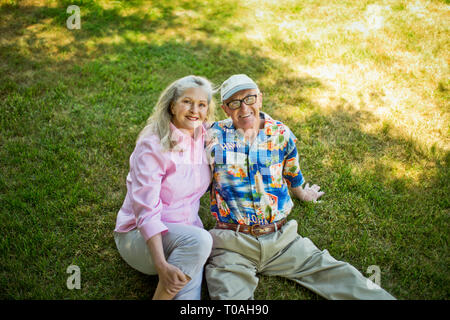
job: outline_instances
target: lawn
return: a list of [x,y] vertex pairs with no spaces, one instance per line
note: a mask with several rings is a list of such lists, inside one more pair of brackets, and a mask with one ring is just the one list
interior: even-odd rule
[[[243,1],[232,0],[192,1],[26,1],[0,0],[0,233],[0,299],[150,299],[158,278],[141,274],[129,267],[119,256],[113,238],[115,219],[126,193],[125,181],[136,137],[144,125],[161,91],[174,80],[189,74],[205,76],[218,85],[233,73],[247,73],[260,85],[264,98],[263,111],[286,123],[297,136],[301,168],[307,182],[319,184],[326,193],[318,205],[296,201],[289,218],[298,220],[300,234],[310,238],[319,248],[328,250],[336,259],[348,261],[369,278],[368,267],[375,265],[381,269],[381,286],[400,299],[450,299],[448,238],[450,216],[449,27],[450,1],[363,0]],[[261,277],[255,299],[322,299],[313,293],[285,279]],[[69,290],[66,285],[69,265],[78,265],[81,272],[81,289]],[[80,6],[81,29],[67,29],[66,21],[71,14],[65,10],[72,4]],[[200,215],[207,229],[214,227],[206,194],[202,199]],[[217,119],[224,119],[224,112],[217,112]]]

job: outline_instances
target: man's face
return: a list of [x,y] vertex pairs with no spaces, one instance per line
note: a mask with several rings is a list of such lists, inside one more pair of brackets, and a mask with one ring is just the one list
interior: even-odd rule
[[[253,129],[258,132],[260,124],[259,112],[262,105],[262,94],[256,89],[248,89],[246,90],[238,91],[229,98],[222,103],[222,108],[228,116],[232,118],[234,125],[236,129],[243,129],[245,132],[249,129]],[[236,109],[232,109],[229,105],[230,104],[237,100],[246,100],[251,102],[252,98],[248,97],[256,94],[256,102],[252,104],[247,104],[243,101],[241,101],[240,107]],[[239,102],[234,102],[238,104],[239,106]]]

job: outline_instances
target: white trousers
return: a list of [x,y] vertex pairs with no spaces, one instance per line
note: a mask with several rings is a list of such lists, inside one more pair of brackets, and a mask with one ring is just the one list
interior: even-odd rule
[[[169,231],[162,235],[162,242],[164,252],[167,262],[177,267],[192,279],[185,287],[178,292],[174,299],[179,300],[200,300],[201,296],[201,286],[204,266],[210,254],[212,246],[212,239],[209,232],[199,227],[181,224],[165,223]],[[117,248],[122,258],[133,268],[145,274],[152,275],[157,275],[156,268],[152,259],[150,251],[142,235],[136,228],[126,233],[120,233],[114,232],[114,236]]]

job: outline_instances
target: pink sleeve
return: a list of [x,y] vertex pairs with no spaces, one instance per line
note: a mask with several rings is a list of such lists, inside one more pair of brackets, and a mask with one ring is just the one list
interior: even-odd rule
[[160,150],[152,146],[159,145],[159,141],[151,141],[146,138],[138,142],[130,164],[131,170],[132,202],[133,210],[136,216],[137,227],[146,241],[153,236],[157,234],[166,232],[168,229],[161,220],[162,202],[160,198],[161,183],[165,172],[165,163]]

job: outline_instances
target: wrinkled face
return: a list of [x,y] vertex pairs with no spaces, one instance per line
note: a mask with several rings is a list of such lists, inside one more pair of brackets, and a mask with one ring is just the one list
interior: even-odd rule
[[172,123],[180,130],[190,134],[193,136],[195,128],[201,125],[207,119],[208,101],[207,92],[206,94],[202,88],[189,88],[173,103],[170,109],[172,114]]
[[[245,90],[239,91],[223,102],[222,107],[226,114],[231,118],[236,129],[242,129],[245,131],[249,129],[253,129],[258,132],[260,125],[259,111],[262,105],[262,94],[256,89],[249,89]],[[234,110],[229,106],[234,104],[239,105],[239,102],[232,102],[236,100],[246,100],[251,102],[252,98],[247,98],[252,95],[256,95],[256,102],[252,104],[247,105],[244,101],[241,101],[240,107]]]

